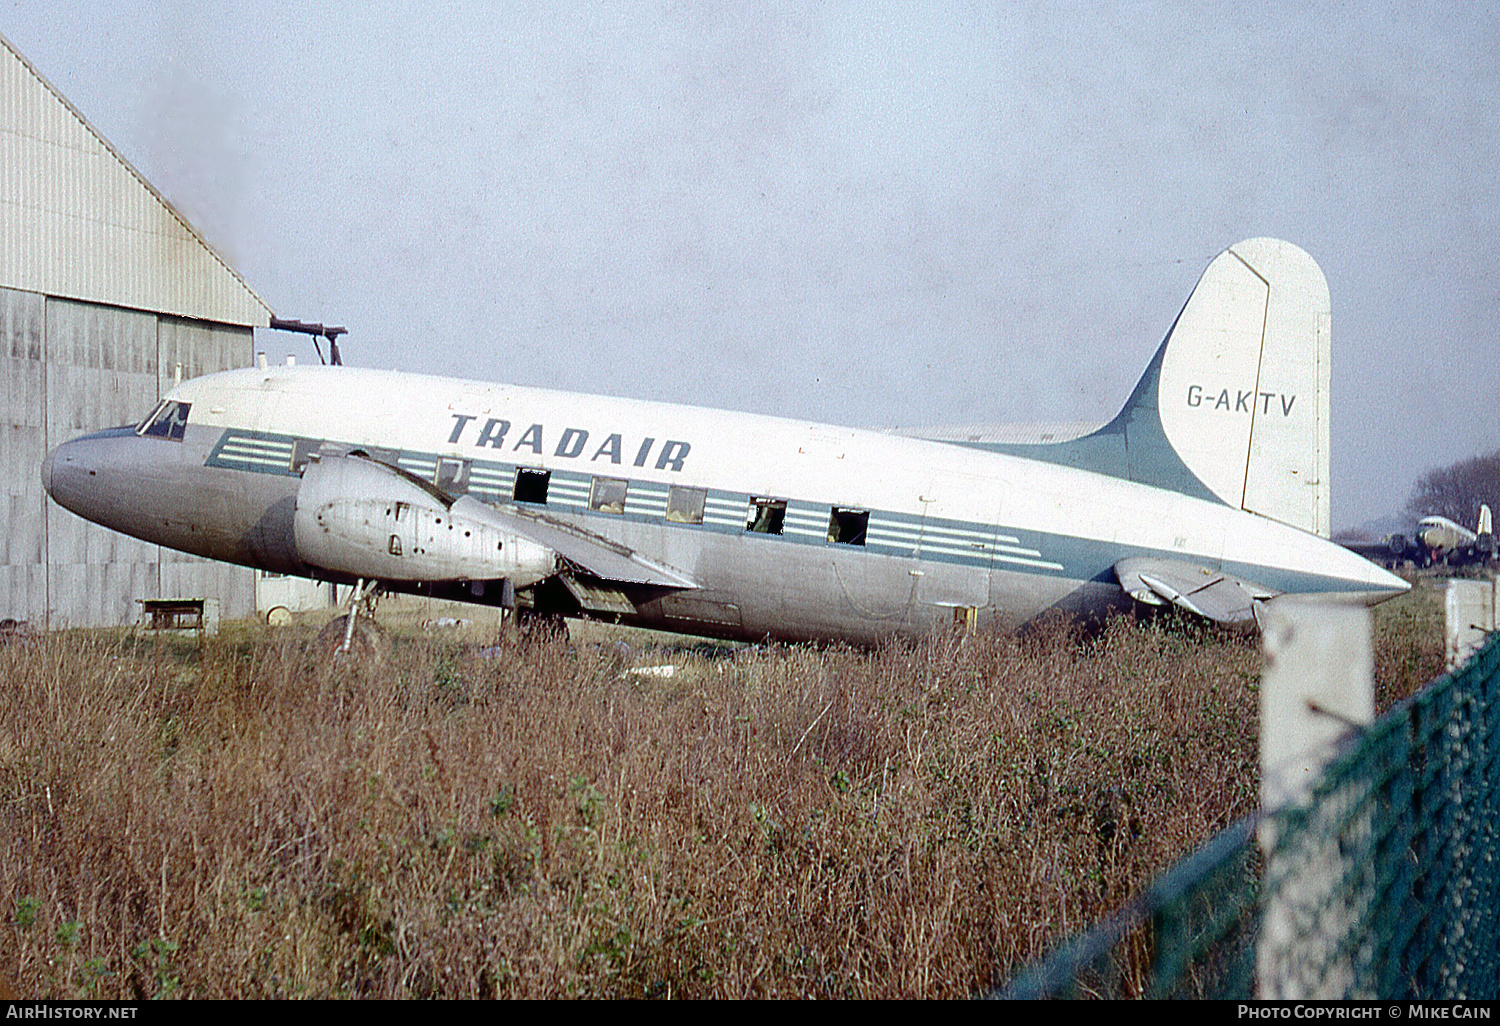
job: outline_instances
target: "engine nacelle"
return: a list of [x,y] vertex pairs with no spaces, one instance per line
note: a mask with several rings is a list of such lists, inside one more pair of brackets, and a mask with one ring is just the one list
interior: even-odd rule
[[454,501],[433,486],[363,455],[326,456],[308,462],[297,496],[293,525],[298,556],[305,564],[364,579],[407,582],[510,579],[516,587],[526,587],[557,572],[557,553],[507,529],[486,505],[466,496]]

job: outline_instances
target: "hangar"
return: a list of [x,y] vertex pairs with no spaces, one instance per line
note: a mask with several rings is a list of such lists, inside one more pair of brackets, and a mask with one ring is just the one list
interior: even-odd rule
[[0,36],[0,367],[5,409],[0,424],[0,473],[5,489],[4,528],[0,533],[0,618],[27,621],[37,626],[108,626],[136,621],[140,599],[189,597],[217,599],[224,617],[248,616],[255,608],[256,582],[253,572],[160,548],[99,528],[49,502],[39,480],[40,464],[51,447],[83,432],[139,421],[175,380],[251,364],[256,326],[269,326],[272,310],[201,236],[6,39]]

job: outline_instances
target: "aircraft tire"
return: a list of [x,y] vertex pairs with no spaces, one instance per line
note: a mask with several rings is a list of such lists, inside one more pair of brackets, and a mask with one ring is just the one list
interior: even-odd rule
[[566,641],[568,637],[568,630],[565,618],[555,613],[540,613],[527,609],[517,609],[515,613],[515,621],[518,638],[526,645],[540,645],[556,640]]
[[315,650],[320,658],[326,658],[330,662],[338,661],[367,670],[379,670],[388,663],[391,650],[390,640],[385,630],[371,617],[356,615],[348,652],[341,652],[346,630],[347,615],[340,615],[328,623],[320,632],[315,643]]

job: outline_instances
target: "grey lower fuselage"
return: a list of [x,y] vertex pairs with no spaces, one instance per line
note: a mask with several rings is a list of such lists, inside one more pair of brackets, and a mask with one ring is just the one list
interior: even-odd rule
[[[677,467],[664,458],[629,467],[633,446],[581,450],[571,466],[548,447],[472,460],[471,496],[496,506],[514,505],[515,473],[529,465],[550,467],[554,492],[546,513],[676,570],[695,584],[688,588],[634,588],[627,609],[575,608],[564,595],[555,612],[728,638],[835,639],[867,644],[892,635],[920,635],[943,623],[1019,625],[1051,609],[1093,615],[1130,606],[1112,567],[1129,556],[1185,556],[1286,592],[1329,594],[1364,602],[1395,593],[1394,579],[1322,539],[1222,505],[1062,467],[947,445],[737,414],[620,402],[617,419],[680,420],[666,437],[692,437],[694,446],[651,450],[688,453],[680,476],[707,491],[707,511],[699,524],[674,523],[660,514]],[[337,451],[373,448],[370,432],[343,441],[309,437],[297,420],[199,424],[196,412],[179,440],[147,436],[125,427],[75,440],[55,450],[43,471],[48,490],[62,505],[97,523],[172,548],[272,572],[346,581],[350,576],[309,564],[297,548],[294,520],[302,479],[293,454],[303,445]],[[471,445],[480,428],[453,414],[427,413],[438,429],[430,446],[397,437],[381,457],[425,477],[443,457],[492,455]],[[628,480],[630,499],[614,515],[589,509],[587,482],[609,472]],[[499,601],[480,581],[390,582],[393,588],[472,601]],[[786,502],[786,529],[778,535],[747,530],[747,505],[768,494]],[[868,539],[845,545],[831,538],[830,510],[857,506],[868,516]],[[703,424],[720,424],[724,438],[758,438],[767,451],[734,448],[715,460]],[[405,390],[440,379],[387,380],[377,372],[299,368]],[[213,411],[213,379],[199,379],[178,390]],[[581,398],[535,391],[520,398],[571,410]],[[285,371],[288,395],[270,407],[285,412],[301,381]],[[538,608],[547,608],[561,593],[537,589]],[[815,461],[796,475],[775,475],[800,460]],[[427,405],[443,412],[454,405],[434,397]],[[327,408],[305,390],[306,408]],[[254,372],[230,372],[231,385]]]

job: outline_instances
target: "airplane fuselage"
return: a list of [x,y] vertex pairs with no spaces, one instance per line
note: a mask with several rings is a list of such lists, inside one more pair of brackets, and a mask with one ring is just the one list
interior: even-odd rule
[[1445,517],[1434,515],[1423,518],[1418,525],[1417,536],[1428,549],[1435,552],[1447,552],[1475,544],[1478,537],[1476,533]]
[[[951,621],[1019,625],[1052,608],[1091,614],[1129,605],[1112,567],[1131,556],[1179,560],[1246,578],[1275,591],[1373,602],[1405,588],[1402,582],[1325,539],[1220,503],[1065,466],[895,435],[725,411],[343,367],[274,367],[232,371],[182,383],[166,398],[189,409],[177,433],[117,429],[67,443],[50,456],[43,478],[55,500],[89,519],[151,542],[262,570],[338,579],[349,577],[310,563],[297,544],[294,515],[308,460],[359,450],[414,477],[497,508],[541,513],[679,574],[693,586],[636,589],[631,600],[563,611],[673,630],[737,638],[876,640],[893,634],[916,635]],[[444,584],[439,593],[491,602],[478,581]]]

